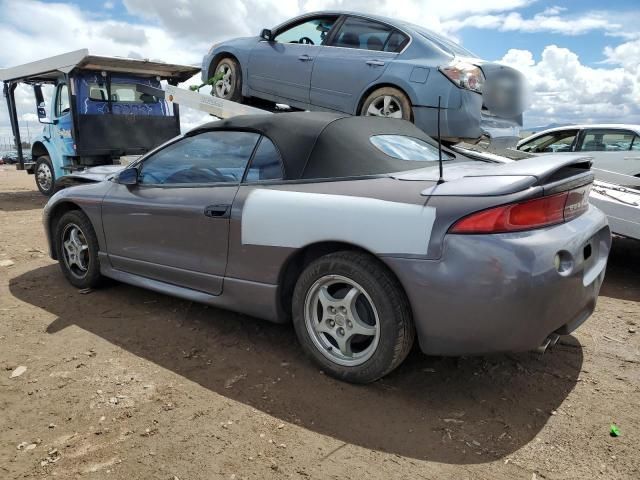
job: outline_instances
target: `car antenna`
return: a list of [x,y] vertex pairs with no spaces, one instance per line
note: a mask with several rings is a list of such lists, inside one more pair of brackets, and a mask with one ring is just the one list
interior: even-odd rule
[[439,178],[437,182],[437,185],[444,183],[443,172],[442,147],[440,127],[441,95],[438,97],[437,118],[437,134],[438,144],[439,166]]

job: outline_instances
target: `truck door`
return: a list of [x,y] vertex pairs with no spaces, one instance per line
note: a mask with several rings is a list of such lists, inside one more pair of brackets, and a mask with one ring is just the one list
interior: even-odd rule
[[55,174],[55,178],[59,178],[67,173],[61,168],[65,164],[64,157],[74,155],[72,128],[72,120],[69,91],[67,83],[59,83],[55,90],[52,120],[53,124],[49,125],[49,133],[48,137],[49,141],[48,149]]
[[214,295],[221,294],[227,262],[229,226],[231,207],[247,164],[260,135],[252,132],[209,131],[181,139],[152,154],[138,164],[139,180],[137,185],[115,184],[103,201],[102,216],[109,260],[115,269]]

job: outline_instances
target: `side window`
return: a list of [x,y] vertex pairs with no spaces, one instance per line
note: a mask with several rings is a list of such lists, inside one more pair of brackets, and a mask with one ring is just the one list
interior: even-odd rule
[[399,53],[408,43],[409,39],[406,35],[398,31],[394,31],[389,37],[383,51]]
[[632,151],[640,151],[640,136],[636,135],[632,143],[631,148]]
[[356,17],[348,17],[340,28],[332,43],[332,46],[379,51],[384,50],[388,40],[393,32],[392,28],[380,23]]
[[67,84],[63,84],[58,87],[57,97],[56,101],[55,116],[58,117],[64,115],[70,111],[70,105],[68,89]]
[[317,17],[299,24],[280,32],[275,36],[274,41],[281,43],[294,43],[318,45],[323,44],[337,17]]
[[281,157],[276,147],[268,138],[263,136],[257,148],[250,166],[245,181],[250,182],[265,180],[277,180],[283,178],[283,173]]
[[534,153],[547,153],[570,152],[578,131],[574,130],[567,130],[565,131],[555,132],[541,136],[523,144],[518,148],[522,151]]
[[627,151],[631,150],[635,134],[631,132],[620,130],[588,130],[585,135],[582,144],[578,150],[581,151]]
[[259,138],[259,134],[248,132],[218,131],[210,131],[179,140],[154,154],[142,162],[139,183],[157,185],[206,184],[213,183],[240,183],[252,152]]

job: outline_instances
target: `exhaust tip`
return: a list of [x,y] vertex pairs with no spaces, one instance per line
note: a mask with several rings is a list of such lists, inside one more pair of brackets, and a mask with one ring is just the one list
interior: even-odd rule
[[536,350],[541,355],[545,353],[548,348],[554,346],[558,341],[560,337],[561,336],[555,333],[553,333],[548,336]]

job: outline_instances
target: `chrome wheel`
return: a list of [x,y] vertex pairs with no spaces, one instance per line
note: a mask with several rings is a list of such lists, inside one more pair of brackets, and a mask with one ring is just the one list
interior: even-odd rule
[[214,84],[215,92],[217,97],[222,98],[227,98],[233,95],[233,83],[234,81],[232,68],[227,64],[222,63],[216,70],[216,75],[222,73],[223,77]]
[[41,162],[38,166],[36,172],[36,180],[39,186],[42,191],[47,192],[51,189],[53,181],[53,176],[51,170],[49,166],[46,162]]
[[90,258],[88,243],[84,234],[77,225],[70,223],[64,228],[62,236],[63,255],[65,264],[69,271],[78,278],[83,278],[88,271]]
[[389,95],[385,95],[375,98],[370,104],[365,113],[366,116],[380,116],[401,119],[403,118],[403,110],[400,101],[394,97]]
[[356,366],[364,363],[372,357],[378,345],[380,336],[380,324],[377,311],[370,297],[362,286],[350,279],[339,275],[326,275],[315,282],[306,294],[304,308],[305,324],[308,332],[316,348],[331,361],[344,366]]

